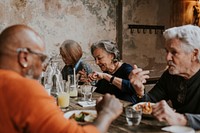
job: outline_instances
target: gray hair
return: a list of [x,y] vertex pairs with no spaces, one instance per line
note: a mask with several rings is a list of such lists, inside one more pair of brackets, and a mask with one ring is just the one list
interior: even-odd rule
[[120,61],[120,53],[117,47],[116,43],[113,42],[109,40],[102,40],[100,41],[99,41],[95,43],[92,44],[91,49],[91,54],[93,55],[94,50],[98,49],[99,48],[103,49],[105,51],[110,54],[114,54],[114,57],[113,62],[117,62]]
[[[198,26],[190,25],[186,25],[177,27],[170,28],[168,29],[163,32],[163,35],[166,40],[174,39],[175,38],[179,39],[182,43],[182,47],[184,51],[190,53],[188,52],[192,52],[195,48],[196,49],[200,50],[200,28]],[[198,56],[198,60],[200,61],[200,53]]]

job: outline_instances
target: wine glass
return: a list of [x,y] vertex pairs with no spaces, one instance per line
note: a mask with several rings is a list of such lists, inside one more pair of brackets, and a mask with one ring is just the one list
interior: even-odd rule
[[95,86],[91,86],[90,84],[85,84],[81,86],[81,93],[82,93],[84,97],[83,98],[84,101],[87,101],[91,102],[92,100],[92,94],[96,88]]

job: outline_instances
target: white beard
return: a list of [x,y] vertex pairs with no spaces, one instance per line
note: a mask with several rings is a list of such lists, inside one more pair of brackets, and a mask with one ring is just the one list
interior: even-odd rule
[[34,76],[34,72],[33,68],[30,68],[27,72],[25,76],[25,77],[30,79],[34,79],[38,80],[40,78],[35,78]]

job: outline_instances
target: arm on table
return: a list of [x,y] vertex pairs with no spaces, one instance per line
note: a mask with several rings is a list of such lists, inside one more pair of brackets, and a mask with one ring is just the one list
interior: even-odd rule
[[117,118],[122,112],[123,107],[121,102],[117,99],[116,100],[115,96],[109,94],[105,94],[102,98],[101,96],[97,101],[96,109],[98,113],[98,116],[94,123],[94,124],[100,131],[100,132],[104,133],[108,130],[109,126],[113,120]]

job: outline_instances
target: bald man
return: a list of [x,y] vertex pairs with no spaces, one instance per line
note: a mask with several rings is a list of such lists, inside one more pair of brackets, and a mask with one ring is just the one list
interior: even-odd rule
[[59,108],[55,103],[54,99],[48,95],[42,86],[34,79],[38,79],[42,70],[42,62],[45,60],[46,56],[44,53],[45,47],[44,43],[40,36],[32,29],[24,25],[15,25],[5,29],[0,35],[0,133],[23,133],[27,132],[32,133],[58,133],[62,132],[75,133],[80,133],[84,132],[89,133],[106,132],[111,122],[115,119],[121,114],[122,110],[122,104],[113,96],[107,94],[102,98],[99,99],[96,108],[98,113],[98,117],[93,124],[84,126],[80,126],[73,120],[64,119],[62,111]]

